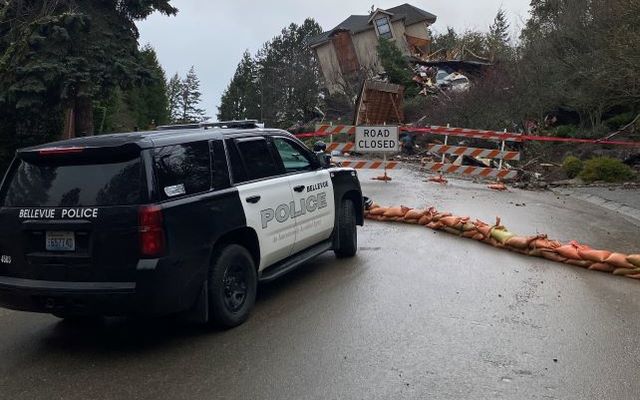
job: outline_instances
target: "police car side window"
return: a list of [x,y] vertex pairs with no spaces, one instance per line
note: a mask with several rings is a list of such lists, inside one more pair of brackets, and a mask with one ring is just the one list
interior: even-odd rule
[[209,143],[207,141],[168,146],[154,149],[154,161],[159,190],[163,199],[167,199],[206,191],[210,189],[211,185],[211,165]]
[[[249,181],[274,176],[280,174],[280,170],[273,157],[268,144],[264,138],[248,138],[246,139],[236,139],[235,142],[241,158],[245,174],[244,179]],[[242,181],[237,179],[234,173],[234,180],[238,182]]]
[[276,137],[274,139],[274,143],[279,154],[283,162],[286,172],[309,171],[313,169],[311,161],[308,157],[306,152],[298,145],[286,139]]

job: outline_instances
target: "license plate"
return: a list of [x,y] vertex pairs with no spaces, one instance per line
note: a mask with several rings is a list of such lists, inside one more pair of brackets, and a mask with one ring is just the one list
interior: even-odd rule
[[74,232],[58,231],[47,231],[45,239],[46,241],[46,251],[75,251],[75,237]]

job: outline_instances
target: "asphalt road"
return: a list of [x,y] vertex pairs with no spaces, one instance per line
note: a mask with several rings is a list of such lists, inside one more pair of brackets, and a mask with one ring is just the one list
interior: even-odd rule
[[[83,327],[61,322],[54,317],[0,310],[0,398],[5,399],[390,399],[640,399],[640,282],[514,254],[420,227],[370,222],[360,230],[360,251],[354,260],[337,260],[328,253],[276,283],[261,287],[255,311],[247,324],[226,332],[203,329],[167,320],[138,320],[112,319]],[[490,221],[499,214],[508,228],[521,234],[542,232],[561,240],[576,239],[594,246],[626,252],[640,252],[640,222],[581,201],[545,192],[494,192],[470,182],[454,181],[447,187],[422,182],[419,174],[405,170],[392,172],[393,183],[370,182],[372,171],[360,174],[365,193],[384,204],[428,205]]]

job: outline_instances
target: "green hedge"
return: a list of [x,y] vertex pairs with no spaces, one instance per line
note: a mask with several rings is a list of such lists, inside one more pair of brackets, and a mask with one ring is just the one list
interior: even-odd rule
[[634,171],[620,160],[608,157],[595,157],[585,162],[584,167],[578,176],[583,180],[588,183],[596,181],[612,182],[620,182],[627,181],[633,178],[635,174]]
[[574,156],[569,156],[564,159],[563,164],[563,169],[568,177],[572,179],[578,176],[582,172],[584,165],[582,161],[578,158]]

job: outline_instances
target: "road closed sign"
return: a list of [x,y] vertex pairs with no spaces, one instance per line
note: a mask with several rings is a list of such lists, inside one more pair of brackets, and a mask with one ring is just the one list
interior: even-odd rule
[[355,141],[355,149],[357,152],[370,153],[388,153],[397,152],[399,148],[399,130],[397,126],[356,126]]

